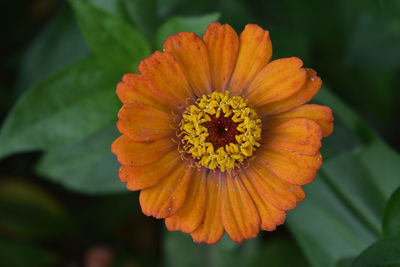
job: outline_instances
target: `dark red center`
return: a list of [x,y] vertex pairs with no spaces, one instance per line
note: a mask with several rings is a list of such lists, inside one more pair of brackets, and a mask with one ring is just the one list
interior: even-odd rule
[[208,129],[209,136],[206,138],[206,142],[211,142],[215,150],[226,145],[230,143],[237,143],[235,136],[241,133],[236,129],[239,123],[236,123],[231,119],[233,115],[228,117],[224,117],[222,113],[221,116],[217,118],[213,115],[210,115],[211,121],[202,124]]

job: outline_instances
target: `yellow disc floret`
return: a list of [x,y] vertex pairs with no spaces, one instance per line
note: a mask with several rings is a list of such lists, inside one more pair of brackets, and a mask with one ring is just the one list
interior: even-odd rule
[[183,114],[180,124],[179,134],[184,152],[191,155],[195,161],[197,167],[203,166],[212,170],[219,169],[223,172],[240,166],[246,158],[251,157],[256,148],[260,146],[259,142],[261,138],[261,121],[255,111],[247,105],[247,101],[238,96],[229,97],[229,92],[225,90],[225,93],[217,92],[208,95],[204,95],[196,101],[196,103],[187,107]]

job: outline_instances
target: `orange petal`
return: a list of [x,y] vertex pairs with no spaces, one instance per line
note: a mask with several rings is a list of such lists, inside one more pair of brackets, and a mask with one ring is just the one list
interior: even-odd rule
[[243,171],[244,176],[247,177],[247,182],[252,184],[253,187],[257,189],[260,195],[266,200],[276,207],[281,210],[290,210],[296,208],[297,202],[303,199],[297,197],[301,195],[295,192],[303,189],[287,182],[279,178],[274,174],[258,159],[257,160],[252,161],[247,169]]
[[211,93],[212,90],[207,48],[202,39],[192,32],[182,32],[177,34],[169,36],[166,40],[163,45],[164,50],[172,54],[181,65],[182,66],[187,78],[195,93],[199,97],[204,94]]
[[117,155],[119,162],[124,165],[129,165],[140,166],[148,164],[153,162],[159,159],[163,156],[168,152],[176,148],[176,144],[172,140],[168,138],[164,138],[156,140],[152,142],[137,142],[133,141],[126,136],[122,135],[114,141],[111,147],[111,152]]
[[306,69],[307,73],[306,81],[302,87],[294,94],[282,100],[275,102],[267,104],[257,108],[258,111],[261,117],[268,116],[285,112],[310,101],[319,90],[322,84],[321,79],[317,76],[315,71],[311,69]]
[[145,104],[135,103],[137,104],[124,104],[118,114],[119,121],[117,123],[118,130],[123,134],[127,135],[131,139],[139,142],[146,141],[150,141],[173,135],[175,131],[171,128],[172,122],[173,124],[172,116]]
[[206,185],[207,181],[205,176],[206,172],[204,168],[201,172],[196,170],[193,173],[186,198],[184,203],[177,213],[172,216],[165,219],[165,223],[168,230],[173,231],[179,230],[186,233],[190,233],[194,231],[200,224],[202,222],[205,210],[206,200]]
[[292,95],[302,87],[306,80],[306,70],[302,68],[303,63],[299,58],[291,57],[292,58],[287,58],[275,60],[266,65],[250,84],[247,91],[248,93],[247,98],[250,104],[255,107],[278,101],[286,98]]
[[172,110],[176,110],[177,102],[175,101],[169,101],[153,93],[150,88],[145,78],[141,75],[130,73],[123,75],[122,82],[118,83],[116,92],[118,96],[122,103],[126,104],[135,103],[143,103],[164,111],[168,113]]
[[298,152],[303,155],[307,155],[311,156],[316,154],[321,147],[322,131],[321,127],[313,120],[302,118],[295,118],[277,125],[271,121],[266,121],[263,125],[263,129],[265,137],[262,141],[263,145],[272,149],[290,152]]
[[242,180],[243,184],[246,188],[254,202],[258,211],[261,221],[261,230],[271,231],[275,230],[277,225],[283,224],[287,215],[284,211],[277,208],[273,205],[265,198],[263,197],[263,193],[261,192],[259,187],[253,185],[250,179],[246,176],[245,176],[243,172],[240,172],[240,179]]
[[155,95],[168,99],[170,101],[174,102],[178,101],[179,105],[186,105],[186,100],[194,100],[193,92],[184,73],[181,66],[171,53],[157,51],[140,63],[138,69],[148,82],[148,85]]
[[273,150],[266,147],[263,147],[259,149],[258,159],[262,160],[265,165],[278,177],[290,183],[297,185],[303,185],[312,182],[316,175],[316,172],[320,167],[322,163],[322,157],[320,152],[313,156],[302,155],[297,152],[286,152]]
[[148,216],[152,216],[156,218],[166,218],[176,213],[185,201],[188,188],[193,172],[193,168],[187,168],[183,163],[180,166],[171,172],[168,176],[161,180],[159,184],[151,188],[142,190],[140,194],[140,202],[143,213]]
[[227,87],[232,73],[235,66],[239,47],[239,39],[236,33],[229,24],[222,25],[218,22],[214,22],[209,25],[203,37],[203,39],[207,47],[210,65],[211,77],[213,87],[215,91],[224,91]]
[[121,166],[119,172],[119,176],[122,182],[127,182],[127,188],[133,191],[142,189],[150,187],[156,185],[171,172],[171,171],[182,163],[179,152],[176,150],[172,150],[160,159],[150,164],[142,166]]
[[250,196],[238,176],[233,174],[233,176],[229,175],[225,175],[221,180],[221,214],[222,222],[227,233],[233,241],[241,243],[244,239],[248,239],[256,237],[260,229],[260,218],[257,210]]
[[269,32],[254,24],[247,24],[244,30],[240,35],[240,44],[237,61],[228,89],[235,95],[240,95],[243,90],[248,87],[250,83],[269,61],[272,55],[272,45],[269,36]]
[[327,137],[332,133],[333,129],[333,120],[332,110],[328,107],[315,104],[306,104],[308,105],[303,105],[286,112],[277,115],[272,117],[266,117],[266,121],[265,123],[269,124],[273,124],[277,125],[292,119],[295,118],[305,118],[313,120],[317,122],[321,126],[323,134],[323,137]]
[[204,218],[202,223],[195,231],[191,233],[193,240],[197,243],[204,242],[209,244],[213,244],[220,240],[224,232],[224,228],[221,221],[220,210],[221,212],[221,204],[220,187],[221,179],[220,175],[216,172],[210,172],[207,178],[207,197]]

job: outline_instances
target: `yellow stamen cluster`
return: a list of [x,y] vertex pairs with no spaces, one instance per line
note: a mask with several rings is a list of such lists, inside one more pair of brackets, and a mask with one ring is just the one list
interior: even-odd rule
[[[204,95],[196,101],[194,105],[188,106],[183,114],[180,124],[180,131],[181,141],[185,152],[192,155],[195,160],[196,167],[204,166],[212,170],[219,168],[222,172],[230,170],[241,165],[245,158],[252,156],[256,148],[260,146],[259,142],[261,138],[261,121],[255,111],[247,106],[247,101],[238,96],[229,97],[229,92],[225,90],[225,93],[217,92],[208,95]],[[215,150],[212,143],[206,140],[209,135],[209,132],[205,124],[211,121],[213,117],[218,119],[221,115],[237,124],[236,129],[238,133],[235,137],[236,143],[230,143]]]

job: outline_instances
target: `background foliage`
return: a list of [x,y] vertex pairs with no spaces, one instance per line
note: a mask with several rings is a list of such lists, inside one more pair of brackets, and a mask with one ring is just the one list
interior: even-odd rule
[[[182,0],[64,0],[2,1],[0,5],[7,15],[1,17],[2,36],[0,87],[0,266],[59,266],[99,264],[117,266],[308,266],[319,267],[400,266],[400,158],[397,152],[400,147],[399,107],[400,91],[400,2],[395,0],[340,0],[331,2],[312,0],[301,1],[211,0],[200,1]],[[137,72],[137,64],[154,50],[159,49],[167,36],[180,31],[192,31],[201,36],[209,23],[216,20],[230,24],[239,32],[249,23],[255,23],[270,31],[274,49],[274,58],[299,56],[307,66],[317,70],[325,84],[313,101],[333,107],[335,119],[335,132],[323,142],[324,163],[314,183],[304,187],[308,197],[295,210],[288,212],[288,221],[275,232],[261,234],[258,238],[239,244],[231,242],[227,236],[214,246],[194,244],[188,235],[166,231],[161,222],[141,215],[137,192],[128,192],[117,178],[118,163],[109,150],[111,143],[118,134],[115,128],[116,114],[120,104],[115,95],[115,86],[124,72]]]

